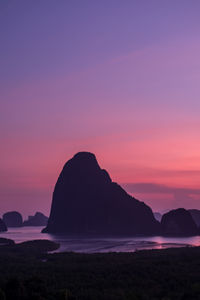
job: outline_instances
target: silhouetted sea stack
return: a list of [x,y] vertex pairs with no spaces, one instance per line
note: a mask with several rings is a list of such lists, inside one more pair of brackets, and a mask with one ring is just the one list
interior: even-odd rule
[[8,212],[3,215],[3,220],[5,223],[7,227],[21,227],[23,222],[23,221],[22,217],[20,213],[15,211],[10,211],[12,212]]
[[80,152],[66,163],[58,179],[54,190],[51,211],[47,227],[42,232],[57,233],[107,235],[133,235],[142,234],[151,235],[160,233],[160,226],[159,222],[155,220],[154,216],[150,207],[129,195],[117,183],[113,183],[108,173],[99,166],[94,154],[86,152]]
[[7,227],[5,223],[4,223],[2,219],[0,219],[0,232],[2,232],[7,231]]
[[174,210],[167,212],[169,213],[164,214],[161,220],[162,231],[163,235],[172,236],[189,236],[198,235],[198,229],[191,215],[188,211],[183,208],[179,208],[179,209]]
[[48,221],[48,217],[46,217],[43,213],[37,212],[36,212],[34,216],[29,216],[28,219],[23,222],[23,226],[46,226]]

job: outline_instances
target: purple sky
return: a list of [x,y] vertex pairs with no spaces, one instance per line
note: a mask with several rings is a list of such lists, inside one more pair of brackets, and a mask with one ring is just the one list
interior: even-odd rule
[[199,16],[200,4],[199,0],[137,1],[92,1],[20,0],[16,1],[0,0],[0,7],[0,156],[0,214],[11,209],[19,210],[25,215],[33,213],[38,210],[48,214],[54,185],[63,164],[76,152],[84,150],[94,152],[101,166],[108,170],[113,179],[121,184],[131,193],[148,204],[155,210],[163,210],[176,207],[200,208],[200,93],[200,20]]

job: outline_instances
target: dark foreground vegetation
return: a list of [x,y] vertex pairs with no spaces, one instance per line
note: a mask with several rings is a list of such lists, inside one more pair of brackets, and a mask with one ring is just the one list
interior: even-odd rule
[[7,245],[4,240],[0,248],[0,299],[13,300],[49,300],[53,299],[62,300],[79,299],[84,300],[107,299],[105,300],[142,299],[161,299],[165,300],[174,299],[200,299],[200,247],[192,248],[185,248],[161,250],[153,250],[139,251],[135,253],[80,254],[70,253],[59,253],[49,254],[45,252],[59,248],[57,244],[47,241],[43,242],[39,241],[24,243],[19,245],[15,245],[10,242]]

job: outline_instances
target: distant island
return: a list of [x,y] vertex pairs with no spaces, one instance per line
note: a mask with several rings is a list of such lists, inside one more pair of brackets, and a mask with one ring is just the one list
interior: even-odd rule
[[161,223],[162,235],[173,236],[194,236],[199,234],[199,230],[189,211],[188,211],[183,208],[179,208],[179,209],[172,210],[162,216]]
[[15,211],[11,211],[6,213],[3,215],[3,221],[6,225],[8,227],[21,227],[23,223],[22,215],[19,212]]
[[37,212],[36,212],[34,216],[29,216],[28,219],[23,222],[23,226],[46,226],[48,221],[48,217],[46,217],[43,213]]
[[40,212],[36,212],[35,215],[31,216],[29,216],[27,220],[23,221],[23,218],[20,212],[14,211],[11,211],[4,213],[2,219],[0,219],[0,231],[7,231],[7,228],[19,227],[30,226],[43,226],[43,227],[47,225],[48,219],[44,214]]

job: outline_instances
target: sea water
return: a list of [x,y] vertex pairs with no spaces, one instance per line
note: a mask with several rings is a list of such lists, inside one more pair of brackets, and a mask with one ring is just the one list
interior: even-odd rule
[[99,252],[103,253],[108,252],[133,252],[138,250],[147,249],[163,249],[173,247],[196,246],[200,246],[200,236],[188,237],[163,237],[159,236],[143,237],[127,237],[119,238],[113,237],[107,238],[99,237],[95,238],[79,237],[73,237],[65,235],[54,235],[45,233],[41,233],[42,227],[22,227],[18,228],[9,228],[7,232],[0,233],[0,237],[11,239],[18,243],[30,240],[41,239],[46,239],[51,240],[60,244],[60,248],[56,252],[65,252],[69,251],[87,253],[92,253]]

